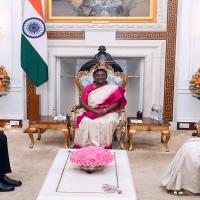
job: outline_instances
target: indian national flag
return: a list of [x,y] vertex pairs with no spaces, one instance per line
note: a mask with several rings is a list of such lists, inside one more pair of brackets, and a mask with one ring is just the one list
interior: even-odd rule
[[22,30],[21,41],[21,65],[23,69],[27,74],[34,84],[34,85],[39,86],[48,80],[48,76],[47,55],[47,37],[45,25],[44,21],[43,16],[41,1],[39,0],[25,0],[24,7],[24,13]]

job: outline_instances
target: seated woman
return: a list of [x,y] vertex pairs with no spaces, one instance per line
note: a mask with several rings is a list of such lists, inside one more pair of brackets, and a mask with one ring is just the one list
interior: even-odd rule
[[169,192],[173,194],[179,195],[183,195],[200,194],[200,138],[191,138],[183,144],[176,154],[168,168],[165,175],[162,180],[162,185],[165,186],[168,191]]
[[124,92],[125,92],[124,88],[114,85],[107,83],[106,79],[107,79],[107,71],[101,68],[97,68],[93,73],[94,83],[86,86],[83,92],[81,99],[81,104],[84,109],[81,109],[78,117],[77,117],[75,134],[74,147],[79,148],[84,146],[93,145],[102,146],[106,148],[112,148],[112,140],[113,134],[119,123],[119,111],[124,108],[126,104],[126,100],[124,96]]

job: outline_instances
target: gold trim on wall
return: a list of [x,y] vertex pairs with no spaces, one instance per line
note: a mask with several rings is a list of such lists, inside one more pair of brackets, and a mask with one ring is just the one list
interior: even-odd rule
[[32,81],[31,81],[27,75],[26,76],[26,92],[27,90],[26,94],[27,108],[27,119],[29,119],[30,115],[30,104],[31,104],[30,100],[30,96],[36,94],[36,85],[35,87]]
[[64,23],[62,22],[69,23],[110,23],[108,22],[115,23],[155,23],[157,20],[157,0],[150,0],[150,12],[149,16],[133,17],[129,16],[123,17],[101,17],[91,16],[87,17],[83,16],[53,16],[52,11],[52,0],[45,0],[45,16],[46,22],[59,22]]
[[47,34],[48,39],[51,40],[51,39],[54,40],[85,40],[85,32],[83,31],[48,31]]
[[166,39],[167,33],[165,32],[133,32],[127,31],[129,32],[125,31],[117,31],[116,34],[116,40],[164,40]]

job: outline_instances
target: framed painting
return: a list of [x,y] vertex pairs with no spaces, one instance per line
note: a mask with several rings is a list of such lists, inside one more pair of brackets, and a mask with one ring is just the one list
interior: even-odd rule
[[147,23],[155,23],[157,16],[157,0],[46,0],[46,22],[60,22],[73,23],[75,22],[80,23],[97,22],[102,23],[106,22],[117,23],[140,23],[138,22]]

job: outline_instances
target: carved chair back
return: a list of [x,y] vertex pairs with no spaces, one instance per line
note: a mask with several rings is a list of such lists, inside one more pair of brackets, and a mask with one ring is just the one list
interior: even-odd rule
[[115,72],[111,66],[103,60],[99,60],[101,61],[99,62],[92,67],[89,71],[81,71],[76,74],[75,78],[77,87],[78,87],[79,91],[79,93],[80,97],[82,93],[84,88],[88,85],[93,83],[93,72],[98,68],[99,68],[103,69],[107,71],[107,81],[112,84],[119,85],[117,86],[122,86],[126,88],[128,80],[128,77],[125,73],[121,72]]

